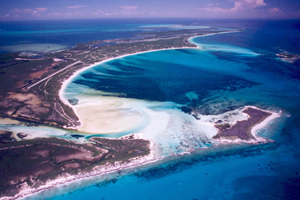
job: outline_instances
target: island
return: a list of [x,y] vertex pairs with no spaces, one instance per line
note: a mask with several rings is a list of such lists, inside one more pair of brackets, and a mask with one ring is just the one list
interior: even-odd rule
[[131,39],[116,39],[90,42],[85,44],[79,44],[75,47],[67,50],[38,56],[30,54],[14,53],[0,55],[1,64],[0,67],[0,116],[41,124],[60,127],[74,127],[79,125],[78,118],[70,107],[64,104],[58,97],[58,93],[64,80],[68,79],[72,74],[80,69],[87,67],[93,64],[107,59],[114,58],[124,55],[154,50],[189,47],[197,47],[188,42],[188,38],[199,35],[208,34],[210,33],[193,30],[187,31],[171,31],[166,33],[140,34]]
[[251,107],[247,107],[242,111],[250,117],[246,120],[241,121],[237,121],[235,124],[231,125],[227,123],[225,124],[220,124],[214,125],[219,129],[219,133],[213,138],[217,139],[239,139],[246,140],[255,139],[255,135],[254,135],[252,130],[255,125],[259,124],[265,120],[267,118],[272,115],[272,113],[264,111],[261,110],[256,108]]
[[299,60],[300,56],[300,55],[293,54],[286,51],[283,52],[275,55],[279,57],[277,58],[284,62],[293,63],[294,63]]
[[[69,129],[76,129],[81,123],[73,109],[59,98],[59,92],[63,83],[76,72],[101,61],[126,55],[155,50],[185,48],[197,48],[196,44],[191,44],[188,39],[192,37],[209,34],[221,33],[221,31],[206,31],[194,29],[141,34],[129,39],[118,39],[95,41],[84,44],[79,44],[73,48],[44,55],[40,55],[32,53],[13,53],[0,55],[0,118],[5,119],[12,119],[29,126],[37,126],[41,125]],[[57,185],[95,175],[103,174],[137,166],[162,159],[155,156],[153,152],[153,142],[134,135],[128,135],[122,138],[112,139],[91,136],[86,142],[82,143],[55,137],[47,137],[30,139],[26,134],[0,130],[0,153],[1,157],[0,168],[0,198],[15,199],[27,196]],[[238,140],[255,143],[269,141],[257,138],[255,131],[281,114],[257,108],[252,106],[244,107],[241,112],[245,115],[243,120],[237,120],[230,122],[220,120],[214,121],[207,121],[219,131],[211,138],[217,141],[228,140],[233,141]],[[193,109],[188,107],[181,107],[181,112],[188,114],[201,121]],[[68,103],[76,105],[76,99],[72,100]],[[83,137],[74,133],[73,138]],[[192,147],[189,152],[195,151]]]

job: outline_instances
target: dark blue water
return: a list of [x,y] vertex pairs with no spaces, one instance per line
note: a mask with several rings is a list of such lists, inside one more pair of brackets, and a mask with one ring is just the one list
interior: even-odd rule
[[[132,36],[130,29],[133,28],[132,32],[134,32],[137,26],[127,27],[122,21],[100,20],[62,20],[60,21],[33,21],[11,22],[1,22],[0,25],[1,32],[0,33],[0,46],[6,46],[28,44],[26,45],[35,44],[52,44],[65,45],[69,47],[75,46],[76,44],[81,43],[97,40],[109,39],[122,37],[124,38]],[[9,51],[3,48],[0,53],[6,53]]]
[[[183,19],[179,20],[153,19],[91,19],[78,20],[54,20],[30,21],[0,22],[0,53],[6,53],[18,51],[18,45],[27,45],[32,52],[36,49],[30,48],[30,45],[35,44],[50,44],[63,45],[63,47],[72,47],[79,43],[85,43],[91,41],[120,38],[128,38],[134,36],[138,33],[144,32],[163,31],[171,30],[166,27],[157,27],[153,25],[170,24],[187,24],[191,25],[194,21]],[[146,25],[151,25],[148,27],[142,27]],[[12,48],[6,48],[12,46]]]
[[[268,127],[260,131],[260,135],[274,140],[273,143],[257,146],[242,146],[236,149],[232,146],[216,151],[212,148],[205,152],[186,158],[179,158],[173,161],[148,168],[132,175],[125,176],[116,182],[104,185],[99,182],[69,193],[73,189],[67,188],[61,188],[62,193],[68,193],[63,196],[58,196],[52,199],[103,199],[107,200],[122,199],[244,199],[299,199],[300,183],[300,82],[300,60],[290,63],[279,60],[276,54],[283,52],[300,55],[300,34],[299,21],[274,21],[252,20],[245,21],[233,20],[172,20],[126,21],[126,30],[122,28],[124,23],[119,21],[107,25],[112,27],[113,36],[103,34],[98,38],[128,37],[136,31],[142,31],[135,29],[130,31],[127,27],[135,27],[139,24],[192,24],[222,27],[233,27],[245,29],[241,32],[195,38],[193,41],[199,45],[199,49],[168,50],[135,55],[111,61],[87,70],[74,80],[78,87],[88,87],[106,92],[121,94],[120,97],[162,102],[169,101],[192,107],[202,114],[216,114],[247,105],[253,105],[263,108],[283,112],[282,117],[273,121]],[[82,36],[94,33],[85,33],[80,31],[71,33],[66,34],[78,35],[79,42],[83,42]],[[191,99],[187,97],[187,92],[193,92],[198,98]],[[84,22],[74,22],[73,26],[78,26]],[[62,37],[68,37],[62,32],[56,34]],[[56,26],[53,21],[53,29],[58,29],[60,22]],[[74,39],[65,39],[71,44]]]
[[[299,67],[299,60],[292,64],[280,61],[276,55],[282,51],[289,52],[293,54],[300,54],[299,49],[296,48],[299,44],[298,28],[293,25],[297,22],[292,21],[268,22],[264,30],[261,21],[257,21],[257,26],[255,30],[252,20],[250,26],[246,27],[248,23],[240,25],[245,31],[235,33],[215,35],[206,37],[199,37],[192,40],[200,46],[200,49],[185,49],[161,51],[135,55],[120,59],[114,60],[85,71],[74,83],[86,86],[98,90],[106,92],[123,94],[119,97],[149,100],[150,101],[170,101],[181,104],[185,104],[194,107],[201,107],[205,109],[211,101],[207,102],[207,98],[211,97],[211,93],[228,93],[231,97],[231,101],[236,101],[238,107],[244,104],[262,104],[279,105],[287,103],[280,103],[291,95],[297,98],[300,93],[299,80],[300,69]],[[198,96],[198,100],[191,101],[185,94],[189,92],[195,92]],[[277,37],[286,38],[296,38],[292,44],[286,43],[276,39]],[[234,98],[234,95],[241,95],[241,92],[248,93],[247,98],[241,99],[238,97]],[[254,91],[264,89],[264,98],[270,98],[262,101],[262,94]],[[273,94],[281,94],[277,101]],[[269,46],[265,45],[261,46],[261,43],[269,42]],[[267,40],[264,35],[272,33]],[[275,45],[273,37],[279,42]],[[227,108],[220,109],[223,113]],[[283,28],[278,30],[278,26]],[[270,30],[273,26],[275,30]],[[230,105],[228,109],[233,109]],[[293,35],[285,35],[289,33]],[[286,25],[288,22],[290,26]]]
[[[94,69],[97,71],[107,75],[103,76],[92,72],[87,72],[82,74],[83,79],[79,79],[73,82],[78,84],[85,85],[97,90],[114,93],[121,93],[128,98],[141,99],[152,101],[170,101],[181,104],[185,104],[190,101],[186,95],[187,92],[192,91],[198,95],[200,100],[207,97],[209,91],[214,90],[220,90],[224,88],[224,83],[226,83],[226,88],[229,84],[233,91],[238,87],[246,87],[255,83],[242,78],[237,77],[230,74],[224,74],[224,72],[212,69],[209,65],[225,65],[222,61],[220,63],[217,61],[213,63],[215,57],[207,53],[203,53],[198,50],[189,49],[191,50],[174,50],[150,53],[132,56],[124,59],[115,60],[107,63],[104,65],[115,66],[117,70],[104,68],[100,66]],[[240,67],[232,62],[233,67]]]

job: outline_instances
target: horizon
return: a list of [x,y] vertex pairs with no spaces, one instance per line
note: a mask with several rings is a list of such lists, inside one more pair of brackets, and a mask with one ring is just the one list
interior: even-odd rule
[[219,0],[201,0],[203,1],[190,0],[186,2],[175,2],[168,0],[142,2],[135,0],[128,0],[125,5],[121,0],[112,2],[88,0],[83,3],[79,0],[69,1],[66,0],[62,1],[54,0],[50,2],[42,2],[34,0],[10,0],[12,1],[2,3],[0,10],[0,21],[13,21],[36,20],[75,19],[119,19],[134,18],[138,19],[145,18],[186,18],[209,19],[296,19],[300,19],[300,3],[296,0],[287,0],[283,2],[280,0],[230,0],[223,1]]
[[0,20],[0,22],[22,22],[29,21],[27,22],[33,21],[31,22],[38,21],[64,21],[83,20],[138,20],[148,19],[151,20],[172,20],[170,19],[179,20],[198,20],[207,21],[211,20],[226,21],[235,21],[233,20],[240,21],[299,21],[300,19],[296,18],[284,18],[280,19],[274,18],[228,18],[205,18],[185,17],[147,17],[135,18],[129,17],[127,18],[71,18],[51,19],[22,19],[4,20]]
[[[0,9],[0,178],[0,200],[25,198],[55,200],[92,199],[156,200],[175,199],[193,200],[208,199],[297,199],[300,195],[300,100],[300,17],[300,0],[195,0],[180,1],[168,0],[153,0],[142,2],[135,0],[126,0],[126,7],[121,0],[98,0],[74,1],[60,0],[45,1],[35,0],[3,0]],[[148,14],[156,8],[157,15]],[[119,15],[107,15],[117,10]],[[93,12],[101,9],[97,16]]]

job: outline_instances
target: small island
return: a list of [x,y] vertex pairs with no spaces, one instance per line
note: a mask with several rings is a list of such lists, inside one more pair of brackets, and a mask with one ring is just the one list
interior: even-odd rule
[[291,54],[291,53],[285,51],[285,52],[277,54],[275,54],[279,57],[277,58],[284,62],[293,63],[300,59],[300,56],[295,54]]
[[263,111],[259,109],[252,107],[246,107],[242,112],[250,116],[247,120],[239,121],[235,122],[237,123],[231,125],[229,124],[218,124],[214,126],[219,129],[219,133],[215,136],[212,138],[217,139],[232,139],[232,140],[236,139],[249,140],[253,139],[255,140],[256,138],[252,130],[254,126],[259,124],[263,122],[265,120],[273,114],[271,112]]

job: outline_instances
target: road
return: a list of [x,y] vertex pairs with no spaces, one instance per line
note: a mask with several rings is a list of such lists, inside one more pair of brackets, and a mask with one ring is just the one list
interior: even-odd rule
[[67,69],[68,68],[69,68],[81,62],[81,60],[77,61],[76,62],[69,65],[60,70],[59,70],[48,76],[29,86],[25,88],[28,89],[29,89],[48,79],[57,74]]

